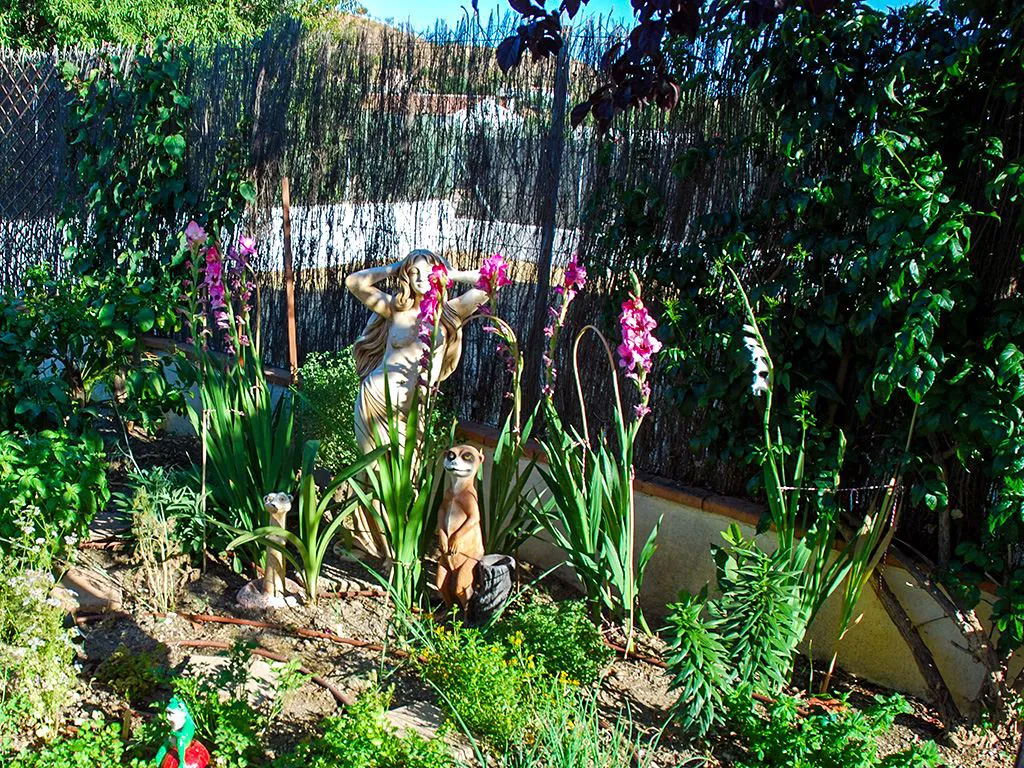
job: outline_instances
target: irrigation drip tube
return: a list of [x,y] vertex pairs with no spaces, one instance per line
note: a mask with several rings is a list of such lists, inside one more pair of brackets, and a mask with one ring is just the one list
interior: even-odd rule
[[[176,615],[195,623],[213,623],[252,627],[271,630],[281,633],[308,639],[321,639],[362,649],[381,652],[387,652],[399,658],[407,658],[410,654],[406,651],[396,648],[389,649],[379,644],[341,636],[334,633],[300,627],[293,628],[281,624],[207,614],[197,614],[181,612],[175,612]],[[158,616],[163,616],[163,614],[152,614]]]
[[[387,648],[380,644],[346,637],[333,633],[301,627],[290,627],[275,623],[208,614],[197,614],[177,611],[172,614],[151,613],[154,617],[163,618],[173,614],[197,624],[212,623],[267,629],[283,634],[306,639],[320,639],[365,650],[386,653],[401,659],[409,658],[411,653],[399,648]],[[798,708],[797,713],[802,717],[809,717],[816,709],[834,712],[846,709],[841,701],[812,697],[807,700],[807,706]],[[624,659],[641,662],[663,669],[667,669],[666,662],[656,657],[630,652],[622,646],[612,642],[606,638],[604,643]],[[338,702],[347,706],[353,704],[353,699],[324,678],[314,675],[304,667],[299,670],[311,676],[312,680],[332,693]],[[186,647],[230,649],[230,645],[221,641],[176,641],[172,644]],[[273,660],[285,662],[290,660],[285,656],[258,647],[253,649],[253,653]],[[77,616],[76,623],[83,624],[99,619],[108,614],[91,614]],[[776,699],[762,694],[754,693],[752,699],[769,706],[776,703]]]
[[[332,683],[324,678],[313,674],[308,668],[301,666],[298,671],[309,676],[312,681],[329,691],[337,702],[344,706],[352,706],[356,700],[342,691]],[[195,640],[193,641],[172,641],[171,644],[183,647],[200,648],[207,648],[223,650],[230,650],[232,645],[221,641]],[[270,651],[260,647],[250,649],[253,654],[272,660],[286,663],[290,661],[288,656]]]

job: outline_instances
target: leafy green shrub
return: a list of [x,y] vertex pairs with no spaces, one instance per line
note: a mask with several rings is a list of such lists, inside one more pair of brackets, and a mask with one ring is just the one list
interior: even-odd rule
[[196,735],[208,748],[218,768],[247,768],[251,765],[264,765],[264,736],[279,716],[285,699],[308,679],[298,671],[299,663],[297,659],[279,667],[272,697],[257,708],[249,702],[246,689],[251,680],[250,667],[251,658],[250,645],[237,641],[230,652],[227,664],[207,674],[175,678],[170,682],[174,692],[185,701],[196,725]]
[[[143,509],[149,510],[162,519],[173,520],[172,531],[174,539],[184,551],[201,556],[206,541],[207,521],[204,515],[201,495],[192,482],[192,478],[183,472],[168,470],[162,466],[128,473],[125,489],[112,494],[112,505],[125,524],[131,526],[136,515]],[[137,541],[134,530],[129,528],[131,538]]]
[[0,45],[47,50],[54,47],[79,46],[89,49],[108,43],[129,46],[140,46],[160,36],[172,36],[179,44],[207,46],[227,42],[241,42],[260,37],[281,16],[299,19],[309,25],[321,26],[338,17],[331,9],[352,10],[358,7],[350,0],[338,4],[315,0],[259,0],[243,3],[226,2],[182,3],[177,0],[151,0],[138,4],[127,4],[119,0],[42,0],[31,4],[5,3],[0,12]]
[[[189,556],[198,547],[200,557],[205,540],[205,519],[200,496],[186,484],[175,484],[170,473],[162,467],[129,474],[127,491],[113,494],[115,510],[130,524],[129,535],[134,547],[134,558],[139,574],[145,585],[145,598],[154,611],[165,613],[175,610],[177,590],[187,581]],[[179,529],[179,523],[184,523],[185,535]],[[198,542],[187,538],[198,534]]]
[[134,760],[130,761],[124,760],[124,746],[120,736],[120,725],[106,723],[101,720],[87,720],[73,737],[61,738],[39,749],[23,750],[11,758],[11,762],[4,764],[11,768],[120,768],[127,766],[142,768],[150,763]]
[[422,676],[437,689],[442,707],[459,720],[474,734],[485,739],[499,751],[523,736],[531,726],[535,693],[534,684],[540,673],[533,659],[521,654],[510,655],[502,644],[488,641],[479,630],[463,628],[457,624],[452,629],[437,626],[422,650],[419,666]]
[[0,296],[0,429],[17,429],[29,432],[45,429],[66,429],[78,435],[89,430],[102,403],[111,404],[110,392],[124,392],[118,399],[116,414],[141,426],[152,427],[168,408],[181,403],[181,392],[168,386],[163,376],[163,360],[143,353],[142,336],[156,328],[171,333],[179,322],[173,311],[174,299],[180,292],[171,276],[162,273],[148,280],[126,270],[103,269],[84,262],[58,277],[46,263],[27,269],[18,297]]
[[728,665],[728,652],[717,634],[703,616],[706,605],[706,595],[695,596],[682,593],[679,602],[668,605],[667,668],[674,675],[671,688],[680,691],[679,697],[673,705],[673,713],[684,730],[702,737],[725,719],[725,693],[732,684]]
[[64,432],[44,431],[28,437],[0,431],[0,551],[10,551],[11,542],[36,541],[52,555],[61,555],[87,532],[89,523],[109,497],[105,472],[106,464],[102,440],[96,435],[73,437]]
[[807,628],[799,612],[800,585],[797,574],[789,570],[785,554],[780,550],[769,556],[750,541],[745,540],[738,526],[734,525],[722,535],[730,546],[713,548],[717,569],[717,581],[722,597],[708,603],[711,627],[719,636],[728,652],[736,685],[750,684],[757,691],[774,695],[788,684],[796,649]]
[[300,369],[301,393],[299,416],[303,438],[320,440],[319,463],[334,473],[340,471],[361,455],[355,434],[353,414],[360,383],[351,349],[350,347],[340,352],[314,352],[309,354]]
[[363,693],[354,705],[345,709],[342,716],[325,720],[321,725],[323,732],[305,741],[290,752],[277,759],[273,764],[274,768],[335,768],[340,765],[349,768],[448,768],[454,765],[443,738],[425,739],[413,731],[401,736],[384,716],[391,700],[391,692],[371,690]]
[[587,617],[585,603],[577,600],[568,600],[554,603],[533,602],[505,617],[495,625],[493,633],[507,645],[521,645],[522,651],[534,658],[539,666],[547,673],[562,676],[576,682],[588,684],[597,680],[602,670],[614,653],[605,643],[598,627]]
[[219,685],[210,679],[195,677],[176,678],[172,683],[175,693],[185,700],[196,725],[196,735],[207,747],[220,765],[226,768],[245,768],[261,759],[263,752],[258,721],[245,697],[237,698],[233,695],[223,696]]
[[737,762],[738,768],[831,768],[836,765],[845,768],[933,768],[941,763],[935,742],[923,742],[882,759],[878,757],[878,741],[892,726],[897,715],[911,711],[907,702],[897,694],[888,698],[876,697],[876,705],[863,712],[849,708],[833,713],[823,713],[802,717],[798,713],[798,701],[784,695],[769,707],[766,720],[759,712],[757,706],[748,698],[736,702],[732,713],[737,731],[743,740],[749,757]]
[[716,600],[708,600],[706,588],[699,596],[681,595],[680,601],[668,606],[668,668],[674,677],[671,688],[682,691],[672,709],[684,729],[700,737],[723,722],[726,715],[725,700],[734,692],[751,690],[775,695],[788,683],[795,651],[806,630],[806,615],[800,611],[800,582],[798,574],[788,569],[787,550],[780,549],[771,556],[743,537],[739,527],[734,525],[722,535],[728,546],[713,548],[718,586],[722,594]]
[[158,687],[168,679],[167,669],[168,658],[166,646],[150,651],[131,651],[122,644],[100,664],[95,673],[95,679],[126,698],[133,705],[152,697]]
[[53,727],[60,711],[68,702],[75,687],[76,675],[74,667],[75,653],[70,631],[64,628],[64,609],[48,595],[55,584],[49,571],[23,570],[8,562],[0,564],[0,716],[0,742],[14,733],[34,732],[37,736],[45,738],[53,735]]
[[[301,387],[299,406],[300,427],[304,439],[320,440],[319,464],[335,473],[343,470],[362,455],[355,434],[353,412],[361,381],[356,371],[351,346],[339,352],[311,352],[300,368]],[[435,397],[428,419],[428,440],[445,439],[453,416],[452,410],[443,393]]]

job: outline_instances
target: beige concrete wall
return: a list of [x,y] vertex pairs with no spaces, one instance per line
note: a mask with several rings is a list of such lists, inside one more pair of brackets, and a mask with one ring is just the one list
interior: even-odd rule
[[[641,594],[642,605],[653,627],[658,627],[666,605],[675,600],[681,590],[696,592],[714,579],[714,567],[709,546],[722,543],[721,533],[734,523],[739,523],[746,537],[754,536],[758,507],[742,500],[711,496],[692,489],[678,490],[638,481],[636,500],[637,532],[637,554],[660,516],[663,520],[657,550],[649,565]],[[854,614],[861,616],[839,645],[838,666],[868,681],[927,699],[927,688],[910,651],[871,587],[866,587]],[[963,638],[938,605],[901,566],[889,560],[883,568],[883,575],[931,651],[961,711],[967,711],[981,684],[983,669],[963,647]],[[823,607],[810,631],[807,644],[816,658],[830,659],[837,631],[841,603],[837,594]],[[564,561],[562,553],[543,536],[529,540],[520,551],[523,558],[545,569]],[[489,431],[464,425],[464,435],[491,454]],[[775,546],[774,534],[768,533],[757,538],[763,547],[770,550]],[[576,583],[570,567],[562,567],[555,573],[570,583]],[[983,604],[978,611],[983,621],[988,618],[988,607]],[[536,472],[531,486],[540,489],[543,481]],[[1016,658],[1010,672],[1020,669],[1021,661]]]

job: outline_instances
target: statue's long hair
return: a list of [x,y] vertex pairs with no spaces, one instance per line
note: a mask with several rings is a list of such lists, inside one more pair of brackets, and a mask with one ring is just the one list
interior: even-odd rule
[[[358,375],[363,378],[375,369],[383,359],[388,341],[389,320],[382,315],[374,313],[361,335],[353,344],[353,354]],[[391,310],[404,311],[414,307],[416,299],[412,286],[412,267],[418,259],[425,259],[431,266],[441,264],[450,270],[449,264],[441,257],[430,250],[417,249],[410,252],[403,261],[398,271],[399,287],[392,300]],[[444,381],[454,372],[460,360],[462,351],[462,322],[446,300],[442,307],[441,322],[444,332],[444,352],[439,381]]]

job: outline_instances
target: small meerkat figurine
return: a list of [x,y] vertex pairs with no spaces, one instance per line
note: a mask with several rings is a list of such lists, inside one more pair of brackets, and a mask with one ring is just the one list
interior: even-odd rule
[[455,445],[445,453],[444,468],[449,479],[439,515],[438,524],[440,547],[436,584],[443,601],[449,610],[457,600],[464,613],[467,609],[473,592],[474,568],[485,555],[475,480],[477,473],[484,461],[484,453],[472,445]]

